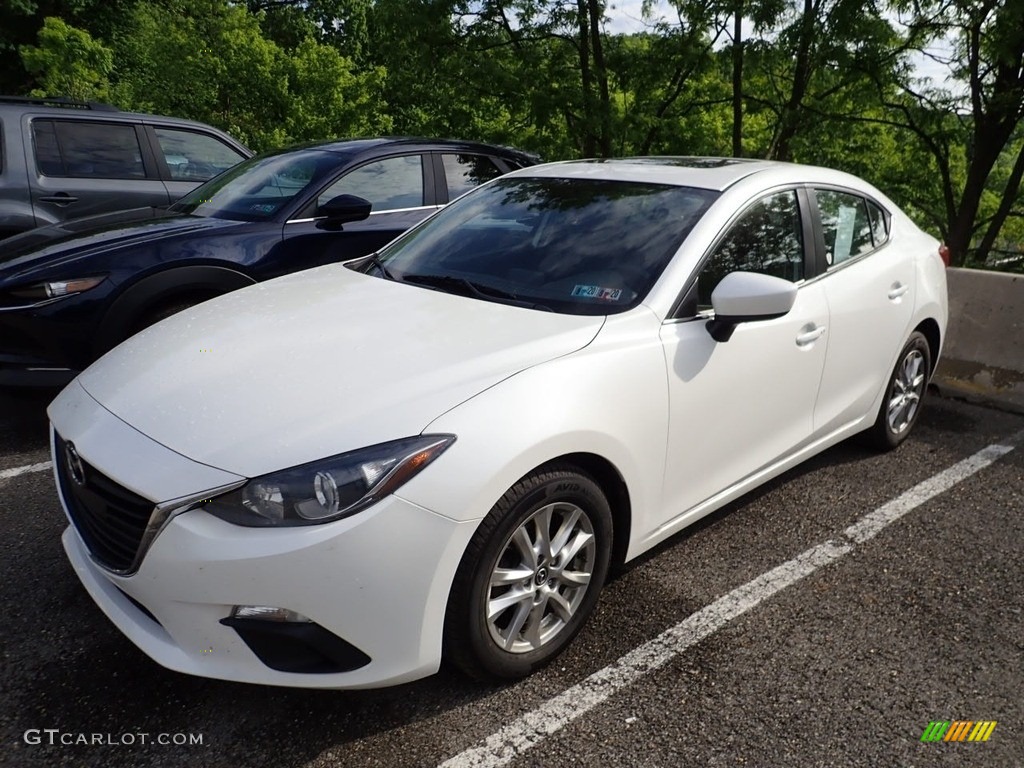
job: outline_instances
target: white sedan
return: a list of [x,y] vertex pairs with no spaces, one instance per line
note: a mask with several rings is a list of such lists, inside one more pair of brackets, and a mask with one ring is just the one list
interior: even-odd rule
[[77,574],[106,615],[147,654],[167,668],[204,676],[272,685],[354,688],[395,684],[432,674],[446,657],[477,678],[524,676],[561,652],[591,615],[610,566],[634,558],[713,510],[841,440],[860,433],[882,448],[894,448],[911,432],[944,339],[947,317],[944,249],[875,188],[842,172],[796,165],[709,158],[635,158],[550,164],[510,174],[468,194],[371,257],[303,272],[222,296],[147,329],[97,361],[49,406],[57,486],[70,525],[62,540]]

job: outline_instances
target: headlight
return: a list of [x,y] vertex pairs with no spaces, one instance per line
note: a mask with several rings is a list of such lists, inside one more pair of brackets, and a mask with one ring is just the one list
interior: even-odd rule
[[208,502],[201,508],[227,522],[250,527],[307,525],[331,521],[350,515],[388,495],[415,476],[455,441],[455,435],[440,434],[419,436],[376,445],[256,478],[241,487]]
[[90,290],[100,284],[105,278],[101,276],[58,281],[51,281],[13,289],[8,292],[15,297],[38,300],[61,297]]

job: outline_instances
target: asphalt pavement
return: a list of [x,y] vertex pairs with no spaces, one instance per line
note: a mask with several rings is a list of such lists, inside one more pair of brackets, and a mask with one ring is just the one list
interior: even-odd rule
[[[677,766],[1024,766],[1024,519],[1024,417],[932,396],[911,439],[893,454],[877,455],[845,442],[723,509],[626,567],[606,586],[595,617],[565,655],[536,675],[511,686],[483,686],[450,671],[398,688],[361,692],[294,690],[234,684],[185,676],[160,668],[120,634],[91,601],[64,558],[59,538],[65,524],[47,471],[25,470],[48,460],[44,406],[51,393],[0,395],[0,766],[160,766],[281,768],[467,766],[667,768]],[[922,733],[932,721],[996,721],[986,742],[921,742]],[[849,527],[879,510],[888,523],[869,538],[850,535]]]

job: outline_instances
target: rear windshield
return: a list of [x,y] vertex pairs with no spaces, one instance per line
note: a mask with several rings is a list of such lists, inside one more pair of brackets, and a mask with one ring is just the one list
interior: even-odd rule
[[501,179],[469,193],[381,252],[378,258],[360,267],[367,272],[436,289],[519,304],[552,311],[576,314],[614,314],[640,304],[688,233],[719,194],[708,190],[657,184],[606,180],[520,177]]

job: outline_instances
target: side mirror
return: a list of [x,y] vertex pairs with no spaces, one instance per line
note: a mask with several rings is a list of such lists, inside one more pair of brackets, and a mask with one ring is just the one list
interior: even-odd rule
[[351,194],[343,194],[332,198],[318,207],[317,215],[323,218],[323,224],[339,228],[345,223],[367,219],[371,211],[372,204],[366,199]]
[[797,287],[794,283],[769,275],[741,271],[727,274],[712,292],[711,302],[716,316],[707,322],[707,330],[716,341],[725,342],[729,340],[738,323],[775,319],[788,313],[796,301]]

